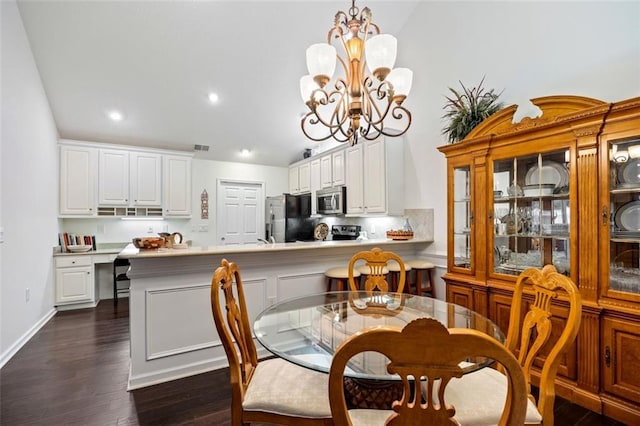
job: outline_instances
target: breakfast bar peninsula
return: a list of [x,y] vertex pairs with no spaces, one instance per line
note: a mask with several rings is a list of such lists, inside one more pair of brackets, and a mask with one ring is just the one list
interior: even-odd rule
[[[405,259],[419,257],[433,240],[429,238],[404,241],[382,240],[299,242],[291,243],[235,245],[174,249],[140,250],[129,244],[117,257],[129,259],[131,265],[128,275],[131,280],[130,293],[130,352],[131,362],[128,386],[129,390],[164,382],[227,366],[227,359],[213,322],[210,303],[210,284],[213,273],[223,258],[237,263],[241,270],[250,322],[265,308],[277,302],[288,298],[320,293],[326,290],[324,272],[329,267],[346,266],[352,255],[359,251],[377,247],[395,252]],[[261,355],[268,354],[263,350]]]

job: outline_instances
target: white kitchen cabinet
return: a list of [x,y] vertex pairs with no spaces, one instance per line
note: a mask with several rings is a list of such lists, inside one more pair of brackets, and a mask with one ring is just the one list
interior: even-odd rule
[[323,156],[320,160],[321,180],[321,188],[327,188],[333,186],[332,165],[332,158],[331,154]]
[[129,175],[130,171],[129,162],[129,151],[108,149],[99,149],[98,185],[98,201],[99,205],[115,206],[125,206],[129,205]]
[[310,165],[309,160],[301,163],[297,163],[289,167],[289,194],[297,194],[306,193],[310,192]]
[[162,155],[155,153],[132,151],[129,156],[129,163],[130,167],[129,171],[130,181],[130,204],[134,206],[162,206]]
[[292,194],[298,194],[299,192],[299,170],[298,166],[290,166],[289,169],[289,180],[288,178],[289,186],[289,193]]
[[364,186],[363,155],[363,144],[358,144],[346,149],[345,154],[346,165],[347,207],[347,214],[360,214],[364,213]]
[[298,165],[298,169],[299,193],[306,193],[310,192],[310,162],[306,162]]
[[99,149],[99,204],[105,206],[162,206],[162,158],[160,154],[150,152],[107,149]]
[[163,177],[164,199],[163,205],[164,209],[164,215],[176,217],[191,215],[191,160],[191,156],[166,155],[163,158]]
[[329,154],[325,155],[320,159],[321,163],[321,184],[322,188],[326,188],[345,185],[345,149],[340,149]]
[[346,158],[347,214],[376,214],[399,215],[404,214],[404,191],[403,176],[404,172],[403,149],[403,139],[397,139],[390,141],[380,138],[373,141],[365,141],[347,149]]
[[55,258],[56,272],[56,288],[55,299],[56,305],[75,304],[84,302],[86,303],[95,304],[95,294],[94,267],[90,255],[80,255],[78,256],[63,256]]
[[60,145],[60,148],[59,215],[69,215],[90,216],[95,215],[95,188],[97,164],[97,149],[89,147]]
[[310,181],[311,203],[311,207],[312,209],[311,214],[317,214],[317,200],[316,193],[321,187],[321,168],[320,159],[315,159],[310,161]]
[[332,153],[332,186],[338,186],[345,185],[346,181],[345,170],[345,149],[340,150]]

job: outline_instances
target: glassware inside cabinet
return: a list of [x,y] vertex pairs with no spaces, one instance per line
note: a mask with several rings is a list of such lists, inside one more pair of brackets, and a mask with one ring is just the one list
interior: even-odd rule
[[569,241],[570,219],[571,215],[569,197],[568,150],[498,160],[493,162],[494,254],[494,272],[510,275],[517,275],[528,267],[541,267],[547,264],[554,264],[558,271],[568,275],[570,271]]
[[639,294],[640,290],[640,137],[630,139],[614,141],[609,144],[610,182],[610,216],[611,220],[610,251],[610,277],[609,288],[613,290]]
[[453,231],[454,235],[453,242],[453,249],[454,265],[458,267],[467,268],[471,267],[471,224],[472,219],[471,196],[471,171],[470,166],[454,167],[453,174]]

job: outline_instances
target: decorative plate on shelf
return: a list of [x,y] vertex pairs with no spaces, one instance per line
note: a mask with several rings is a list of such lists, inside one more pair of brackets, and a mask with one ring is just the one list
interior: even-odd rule
[[315,227],[314,232],[314,238],[317,240],[325,240],[327,236],[329,231],[329,226],[325,223],[320,223]]
[[625,231],[640,231],[640,201],[632,201],[623,205],[616,211],[615,218],[615,223],[618,228]]
[[544,160],[540,168],[537,163],[528,169],[525,178],[525,185],[550,184],[554,184],[556,188],[560,187],[567,186],[569,182],[568,170],[560,163],[549,160]]
[[618,177],[620,181],[621,186],[633,186],[640,185],[640,158],[636,158],[630,160],[623,165],[620,170]]

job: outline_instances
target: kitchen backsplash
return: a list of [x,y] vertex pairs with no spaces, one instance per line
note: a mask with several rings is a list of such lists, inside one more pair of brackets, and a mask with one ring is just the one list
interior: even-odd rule
[[[192,241],[194,246],[203,246],[216,245],[216,236],[215,221],[213,217],[208,220],[193,219],[189,220],[172,219],[158,220],[85,219],[63,219],[63,232],[94,235],[100,243],[114,243],[129,242],[135,237],[154,236],[161,232],[180,232],[184,237],[185,241]],[[314,221],[326,223],[330,227],[337,224],[354,225],[360,225],[370,239],[386,239],[386,231],[392,229],[402,229],[407,217],[413,229],[415,238],[432,240],[434,235],[434,218],[433,209],[407,209],[404,216],[361,217],[327,216],[314,218]]]

